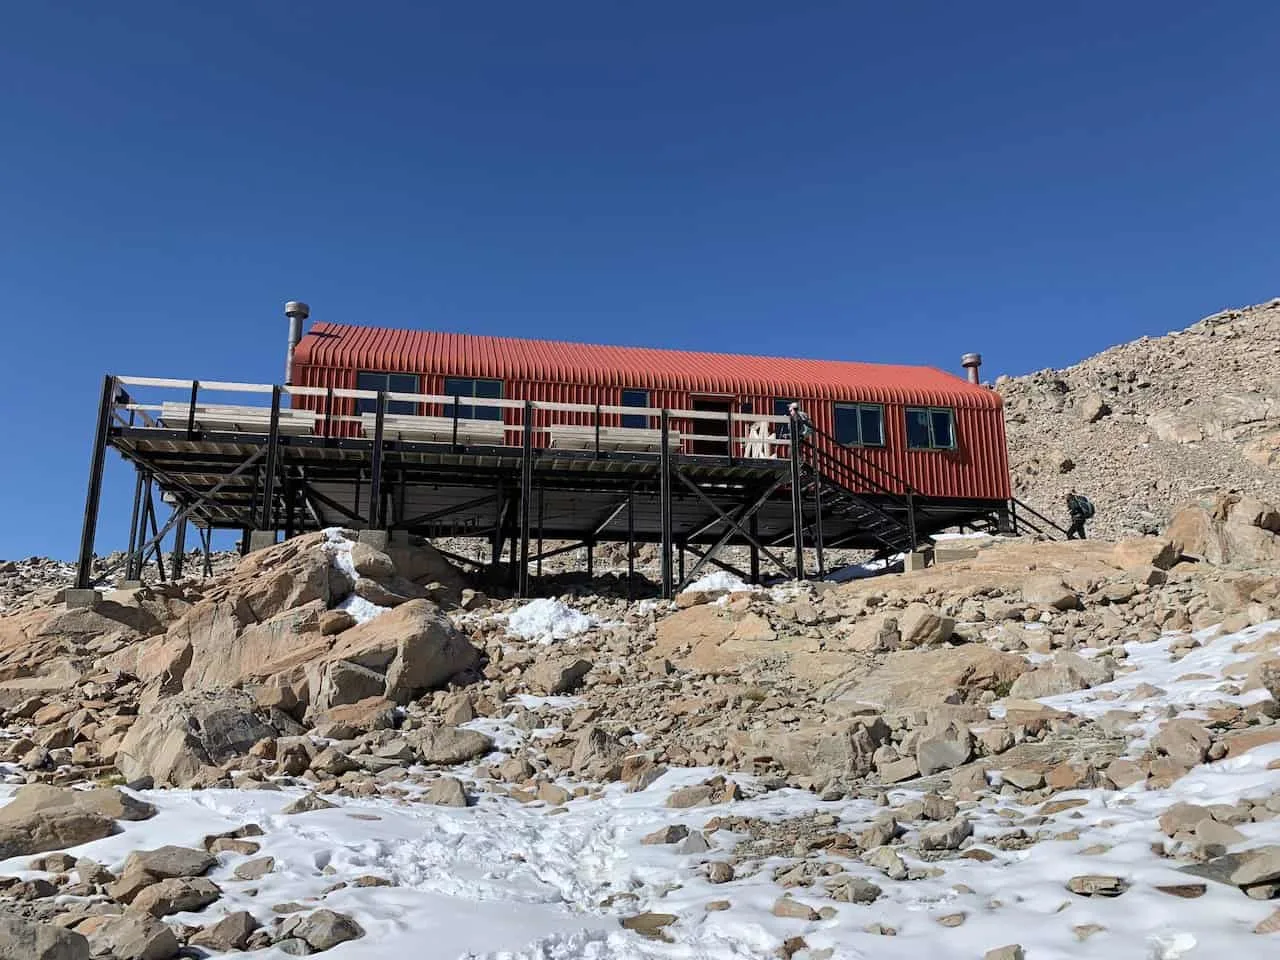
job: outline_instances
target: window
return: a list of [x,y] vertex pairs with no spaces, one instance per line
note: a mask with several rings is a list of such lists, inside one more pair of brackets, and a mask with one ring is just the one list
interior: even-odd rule
[[[419,377],[415,374],[385,373],[378,372],[357,372],[357,389],[366,390],[406,393],[420,393]],[[396,400],[388,399],[386,406],[386,413],[414,415],[418,413],[418,404],[412,401]],[[358,398],[356,406],[357,414],[376,413],[377,405],[376,398]]]
[[[789,417],[789,409],[790,404],[797,401],[790,398],[775,398],[773,402],[773,416]],[[788,422],[774,425],[777,439],[788,439],[790,435],[789,430],[790,426]]]
[[[489,399],[502,399],[502,381],[470,378],[446,377],[444,384],[444,395],[451,397]],[[503,410],[500,406],[459,403],[456,413],[459,419],[489,420],[498,421],[503,420]],[[452,418],[454,414],[454,404],[449,403],[444,405],[444,416]]]
[[835,426],[835,438],[841,445],[862,446],[884,446],[883,409],[880,405],[864,404],[836,403],[834,408]]
[[[649,407],[649,395],[647,391],[636,389],[623,389],[621,396],[621,405],[628,407]],[[625,428],[649,428],[649,415],[637,414],[621,415],[621,426]]]
[[953,411],[943,408],[907,408],[906,413],[907,446],[912,449],[954,449],[956,445]]

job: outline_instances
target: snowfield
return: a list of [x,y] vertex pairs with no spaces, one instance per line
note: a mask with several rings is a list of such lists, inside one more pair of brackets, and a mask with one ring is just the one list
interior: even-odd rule
[[[767,792],[748,777],[737,778],[747,799],[709,807],[670,809],[664,804],[674,789],[704,782],[713,769],[672,769],[640,793],[615,784],[558,808],[522,803],[478,789],[476,805],[460,810],[406,800],[328,798],[338,808],[285,816],[280,811],[301,794],[298,790],[148,791],[140,794],[161,810],[153,820],[121,824],[122,833],[72,850],[118,870],[129,851],[171,844],[200,848],[202,836],[256,822],[266,831],[258,857],[274,857],[274,869],[258,881],[236,880],[232,870],[247,858],[224,853],[212,877],[225,893],[203,913],[178,915],[168,920],[203,925],[232,910],[248,910],[269,924],[274,904],[322,905],[355,916],[368,935],[323,954],[336,960],[411,958],[735,960],[774,957],[783,941],[800,936],[807,946],[794,957],[839,960],[972,960],[997,947],[1020,943],[1028,960],[1259,960],[1280,956],[1280,939],[1252,931],[1277,903],[1247,899],[1237,888],[1187,875],[1152,849],[1167,841],[1156,820],[1172,803],[1225,804],[1269,798],[1280,789],[1280,742],[1195,769],[1166,790],[1081,790],[1058,793],[1049,808],[1020,807],[1014,798],[992,795],[960,809],[974,824],[975,847],[987,851],[986,860],[961,856],[924,863],[910,846],[897,847],[918,879],[895,881],[853,856],[821,855],[884,891],[873,905],[836,902],[823,896],[821,884],[789,890],[796,899],[828,914],[817,921],[777,917],[771,910],[785,891],[773,881],[773,867],[795,862],[788,856],[742,861],[735,881],[716,885],[705,878],[705,862],[726,859],[738,837],[722,831],[706,835],[711,850],[681,854],[679,844],[644,845],[643,836],[674,823],[698,831],[710,818],[743,815],[774,820],[834,815],[845,832],[856,833],[885,810],[870,800],[823,801],[796,789]],[[1144,726],[1176,709],[1189,716],[1211,702],[1247,703],[1256,697],[1223,690],[1223,674],[1246,657],[1231,648],[1280,626],[1275,622],[1227,636],[1201,635],[1204,644],[1173,664],[1168,659],[1175,637],[1129,648],[1128,671],[1093,689],[1044,700],[1083,713],[1121,708],[1139,712]],[[1071,877],[1099,874],[1120,877],[1129,885],[1123,896],[1084,898],[1066,890]],[[621,929],[619,919],[648,911],[676,916],[664,942]],[[467,725],[494,735],[498,751],[549,731],[521,731],[506,721],[478,720]],[[1280,843],[1280,819],[1237,825],[1247,841],[1230,849]],[[574,710],[585,703],[578,697],[526,698],[522,705]],[[1004,850],[990,841],[1020,829],[1043,839]],[[1204,895],[1188,900],[1156,888],[1205,882]],[[0,873],[32,878],[25,857],[0,863]],[[1143,683],[1164,692],[1123,700]],[[894,806],[919,794],[894,789],[889,796]],[[283,960],[285,954],[272,948],[252,955],[263,960]],[[535,618],[548,633],[559,612]],[[874,925],[893,929],[895,936],[867,931]],[[452,771],[466,781],[476,767]],[[361,885],[369,876],[386,885]]]

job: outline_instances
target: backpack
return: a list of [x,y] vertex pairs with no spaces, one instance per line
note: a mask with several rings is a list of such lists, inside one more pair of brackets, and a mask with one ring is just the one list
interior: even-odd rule
[[1088,498],[1082,495],[1076,495],[1076,506],[1084,519],[1090,519],[1094,517],[1096,511],[1094,506]]

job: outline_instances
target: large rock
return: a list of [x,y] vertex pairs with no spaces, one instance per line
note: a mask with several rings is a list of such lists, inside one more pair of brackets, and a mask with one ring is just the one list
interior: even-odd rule
[[94,813],[109,819],[135,821],[150,819],[157,811],[154,805],[114,788],[98,788],[87,790],[79,790],[38,783],[22,786],[14,795],[10,802],[0,809],[0,823],[18,821],[37,814],[51,815],[61,810],[72,809]]
[[315,951],[322,952],[340,944],[363,937],[366,933],[355,920],[347,915],[326,909],[321,909],[307,915],[292,917],[281,926],[281,935],[287,937],[293,937],[303,940]]
[[1160,753],[1168,756],[1177,763],[1186,768],[1194,767],[1205,760],[1212,742],[1212,736],[1207,728],[1196,721],[1188,719],[1175,719],[1167,721],[1151,742],[1153,747]]
[[116,767],[129,781],[150,775],[157,784],[186,786],[194,782],[202,767],[220,763],[235,756],[246,754],[257,740],[276,736],[278,732],[255,715],[253,698],[244,692],[228,690],[217,693],[189,692],[162,700],[140,715],[121,743],[116,758]]
[[918,741],[916,752],[916,762],[921,775],[926,776],[960,766],[971,758],[973,749],[973,736],[967,726],[957,721],[927,727]]
[[955,620],[922,603],[912,603],[898,618],[901,645],[910,648],[940,644],[950,639],[955,625]]
[[866,777],[872,770],[875,750],[889,739],[890,732],[884,721],[877,717],[844,722],[836,722],[792,730],[770,728],[730,733],[730,741],[740,753],[755,761],[773,761],[794,777],[803,777],[818,782]]
[[384,696],[402,705],[432,689],[442,686],[452,677],[476,666],[479,661],[479,653],[434,603],[424,599],[413,599],[367,622],[348,629],[335,638],[336,643],[325,659],[329,661],[345,660],[385,675]]
[[90,960],[90,942],[79,933],[49,923],[39,923],[8,914],[0,915],[0,960]]
[[1280,512],[1272,505],[1236,494],[1220,493],[1212,498],[1191,503],[1178,510],[1171,519],[1165,534],[1182,555],[1216,564],[1241,563],[1269,563],[1280,559],[1280,538],[1276,535],[1280,525]]
[[539,693],[546,695],[556,695],[572,693],[580,684],[593,665],[590,660],[568,657],[544,660],[535,666],[528,676],[529,687]]
[[1113,551],[1113,561],[1118,568],[1126,570],[1155,568],[1168,571],[1179,560],[1180,552],[1169,538],[1142,537],[1123,540],[1116,544]]
[[221,895],[220,887],[203,877],[165,879],[145,887],[134,898],[129,906],[130,911],[147,913],[157,918],[183,912],[200,910],[219,899]]
[[1063,583],[1061,578],[1055,575],[1037,575],[1029,578],[1022,584],[1022,597],[1025,602],[1039,606],[1045,606],[1062,611],[1079,608],[1080,603],[1077,594]]
[[426,730],[413,737],[411,741],[419,750],[424,764],[453,766],[485,755],[493,749],[493,739],[477,731],[453,727],[440,727]]
[[381,698],[386,688],[386,679],[384,675],[368,668],[345,660],[338,660],[329,664],[322,677],[313,705],[315,711],[322,713],[334,707],[353,704],[371,698]]
[[217,858],[204,851],[173,845],[167,845],[148,851],[134,851],[128,855],[122,873],[129,873],[133,871],[143,871],[159,879],[201,877],[217,863]]
[[866,705],[895,710],[932,707],[947,702],[967,701],[986,691],[1004,691],[1030,667],[1021,656],[995,650],[983,644],[966,644],[961,646],[902,651],[889,654],[871,673],[850,680],[838,679],[830,682],[820,693],[820,699],[828,701],[833,709],[846,705]]
[[13,799],[0,810],[0,859],[66,848],[104,838],[116,832],[115,818],[138,820],[154,815],[155,808],[111,789],[78,791],[41,784],[33,784],[21,787]]
[[101,918],[90,934],[89,941],[93,955],[118,958],[122,960],[171,960],[178,952],[181,946],[171,927],[147,913],[139,912],[127,912],[122,915]]

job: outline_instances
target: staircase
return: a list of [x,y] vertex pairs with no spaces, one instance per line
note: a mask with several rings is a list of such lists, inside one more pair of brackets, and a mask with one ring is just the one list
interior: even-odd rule
[[[802,442],[799,452],[802,481],[801,492],[807,518],[806,530],[813,531],[819,521],[816,506],[819,492],[822,518],[838,517],[878,544],[878,555],[886,556],[914,551],[932,544],[932,539],[917,534],[915,506],[910,486],[906,482],[864,457],[853,448],[842,447],[829,435],[816,429]],[[840,449],[845,456],[836,456],[816,443],[817,439],[825,439],[834,449]],[[875,477],[874,472],[907,492],[900,493]],[[875,497],[863,491],[874,491]]]

